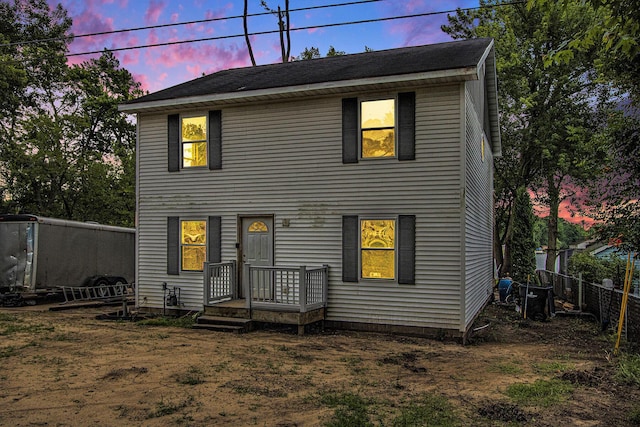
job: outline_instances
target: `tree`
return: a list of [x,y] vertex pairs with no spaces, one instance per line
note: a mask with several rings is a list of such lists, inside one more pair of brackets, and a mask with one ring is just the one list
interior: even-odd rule
[[513,236],[512,251],[513,270],[511,272],[511,276],[518,282],[525,283],[529,277],[535,273],[536,266],[535,257],[535,244],[533,238],[533,232],[534,220],[530,196],[525,186],[517,189],[515,199]]
[[[615,239],[622,242],[627,250],[640,250],[640,208],[638,189],[640,185],[639,156],[640,115],[638,104],[640,97],[640,0],[584,0],[596,11],[592,23],[567,36],[564,43],[557,49],[549,53],[545,64],[566,63],[585,50],[596,49],[598,53],[593,65],[607,81],[611,82],[618,91],[620,101],[615,110],[609,112],[606,129],[601,135],[609,150],[604,163],[608,165],[604,180],[594,180],[591,197],[598,209],[597,216],[602,222],[597,228],[599,237],[604,240]],[[529,7],[551,8],[557,1],[543,0],[529,0]],[[558,4],[565,8],[569,8],[573,0],[559,0]]]
[[[585,148],[588,142],[596,143],[592,136],[599,122],[595,120],[597,104],[591,97],[598,83],[593,74],[593,51],[586,51],[574,56],[570,62],[545,67],[545,59],[549,52],[559,47],[570,34],[588,25],[594,12],[587,6],[572,4],[565,10],[550,4],[548,8],[528,8],[520,3],[505,5],[500,0],[481,0],[480,9],[472,11],[458,10],[456,16],[449,16],[449,24],[442,29],[455,38],[494,37],[496,50],[503,149],[503,157],[495,161],[496,217],[496,241],[494,245],[499,263],[512,271],[509,248],[513,243],[513,219],[517,189],[524,186],[543,195],[540,201],[548,206],[551,212],[548,237],[549,263],[555,263],[558,207],[563,198],[570,195],[569,178],[576,179],[597,172],[597,152]],[[501,263],[501,248],[504,244],[507,248]]]
[[[320,51],[318,47],[313,47],[306,48],[301,54],[294,58],[294,60],[303,60],[316,59],[321,57]],[[340,56],[347,54],[343,51],[337,51],[334,46],[330,46],[325,57]]]
[[[2,163],[0,167],[0,181],[4,182],[3,191],[8,197],[5,207],[6,211],[28,213],[78,220],[90,220],[119,225],[133,225],[135,208],[135,125],[117,110],[118,104],[143,93],[128,71],[122,69],[113,54],[106,52],[100,57],[75,66],[67,66],[65,55],[68,38],[59,39],[70,28],[70,21],[62,9],[49,10],[45,2],[33,1],[19,2],[12,8],[2,8],[3,18],[17,20],[16,28],[25,30],[13,35],[18,47],[12,55],[23,60],[25,73],[25,84],[14,104],[15,112],[0,119],[0,145],[2,152]],[[46,35],[58,34],[55,40],[47,42],[48,49],[43,49],[39,43],[29,43],[35,40],[52,39]],[[27,31],[33,26],[52,29],[49,33]]]

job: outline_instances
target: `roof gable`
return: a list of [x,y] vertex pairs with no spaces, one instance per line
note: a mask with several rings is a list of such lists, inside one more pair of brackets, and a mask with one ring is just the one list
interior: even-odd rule
[[245,93],[263,90],[276,90],[287,87],[312,85],[322,83],[348,81],[384,77],[407,75],[447,70],[476,68],[486,54],[487,49],[492,46],[492,39],[484,38],[370,52],[283,63],[224,70],[193,80],[129,101],[126,105],[138,105],[156,101],[176,100],[198,96]]

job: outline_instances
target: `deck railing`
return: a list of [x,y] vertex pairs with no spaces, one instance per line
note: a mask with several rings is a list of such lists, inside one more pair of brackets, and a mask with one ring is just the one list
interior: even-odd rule
[[204,304],[209,305],[218,302],[237,298],[236,273],[236,260],[224,263],[214,263],[204,262]]
[[244,293],[247,301],[247,308],[271,308],[275,310],[306,312],[315,309],[325,307],[327,299],[328,265],[316,268],[307,268],[306,266],[294,267],[268,266],[252,266],[245,263],[245,274],[248,279],[245,283]]

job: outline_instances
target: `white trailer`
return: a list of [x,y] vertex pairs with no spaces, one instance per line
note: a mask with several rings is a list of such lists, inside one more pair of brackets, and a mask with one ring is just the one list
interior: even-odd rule
[[67,287],[77,288],[86,287],[113,286],[119,284],[130,284],[134,282],[135,266],[135,229],[41,217],[30,215],[0,215],[0,294],[9,295],[34,295],[58,292]]

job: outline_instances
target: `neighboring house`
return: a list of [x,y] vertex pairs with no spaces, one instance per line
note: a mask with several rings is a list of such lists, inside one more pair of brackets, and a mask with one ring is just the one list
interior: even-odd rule
[[[610,260],[611,258],[616,257],[626,262],[627,262],[629,258],[629,254],[627,251],[617,247],[616,246],[599,244],[590,249],[590,253],[596,258],[606,260]],[[634,269],[636,273],[640,268],[640,259],[636,257],[634,261]]]
[[170,302],[185,310],[204,310],[208,314],[224,300],[240,300],[247,309],[243,315],[253,319],[302,325],[321,319],[333,327],[464,337],[474,319],[493,293],[493,157],[501,155],[494,48],[492,39],[469,40],[221,71],[145,96],[120,106],[122,112],[137,114],[138,137],[137,152],[137,306],[154,311],[166,306],[166,292],[178,291]]

